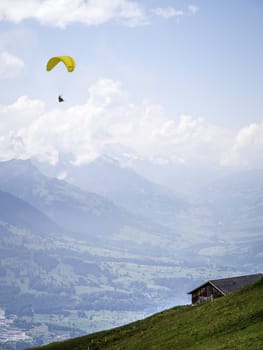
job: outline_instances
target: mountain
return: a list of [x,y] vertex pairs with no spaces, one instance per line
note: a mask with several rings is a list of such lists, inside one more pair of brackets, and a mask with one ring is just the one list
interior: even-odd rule
[[190,253],[192,261],[213,261],[219,264],[225,259],[236,266],[246,263],[252,268],[253,264],[260,262],[263,248],[262,236],[263,222],[263,171],[255,171],[234,173],[212,179],[200,191],[194,191],[192,197],[187,199],[151,182],[135,173],[132,169],[124,168],[114,160],[105,157],[81,167],[69,166],[68,161],[59,166],[69,174],[66,178],[76,185],[70,184],[65,181],[45,176],[29,161],[14,160],[0,163],[0,190],[9,192],[36,207],[72,236],[95,241],[100,241],[100,245],[118,247],[122,249],[132,249],[150,252],[154,255],[172,255],[184,260]]
[[61,230],[57,224],[31,205],[24,201],[6,192],[0,191],[0,221],[6,223],[15,227],[20,227],[24,229],[30,230],[31,232],[35,232],[43,234],[53,233],[57,233]]
[[123,210],[119,208],[110,201],[94,193],[89,193],[82,191],[77,187],[69,184],[64,181],[44,176],[29,160],[13,160],[5,162],[0,162],[0,189],[10,193],[29,203],[44,213],[66,231],[74,235],[78,235],[85,239],[95,238],[95,234],[101,234],[108,235],[118,232],[123,225],[131,223],[136,220]]
[[[239,225],[238,232],[241,225],[243,229],[247,229],[249,221],[253,221],[263,215],[263,171],[257,171],[244,171],[221,177],[215,181],[212,182],[201,191],[200,194],[203,204],[210,207],[214,222],[220,223],[222,225],[229,226],[233,229]],[[255,232],[251,232],[253,235]]]
[[0,190],[6,191],[26,201],[41,211],[60,226],[65,233],[75,238],[77,237],[95,243],[101,247],[112,248],[125,249],[146,255],[157,256],[161,257],[178,254],[178,258],[181,253],[180,246],[180,234],[176,227],[171,227],[142,216],[134,212],[132,213],[108,199],[98,194],[85,191],[74,185],[70,184],[65,181],[43,175],[30,160],[12,160],[7,162],[0,162]]
[[[219,264],[227,260],[232,265],[248,264],[247,268],[251,269],[254,264],[260,263],[263,247],[262,238],[263,190],[263,171],[240,172],[209,178],[205,186],[197,183],[191,197],[186,198],[137,174],[132,169],[122,166],[115,160],[102,157],[91,163],[83,166],[73,166],[67,159],[56,167],[45,169],[46,173],[63,172],[70,184],[64,181],[44,176],[30,161],[13,161],[0,164],[0,189],[9,191],[36,206],[65,229],[69,229],[83,238],[90,239],[96,234],[102,242],[111,237],[111,245],[122,247],[126,247],[148,251],[152,250],[153,254],[172,255],[183,260],[190,255],[193,262],[210,261]],[[19,178],[8,174],[17,173],[12,168],[26,167],[27,163],[28,169],[19,189],[13,186],[13,182],[21,183],[21,168]],[[2,171],[5,166],[9,169],[6,174]],[[141,249],[139,242],[143,242],[145,246]],[[25,188],[29,189],[25,196]]]
[[255,284],[224,297],[195,307],[189,306],[182,306],[162,312],[140,321],[121,327],[62,342],[53,343],[40,348],[43,350],[51,350],[104,349],[126,349],[130,350],[141,349],[158,349],[162,350],[179,349],[196,350],[207,349],[211,350],[228,349],[237,349],[241,350],[252,349],[261,349],[263,345],[263,336],[262,332],[263,316],[263,305],[262,301],[263,285],[263,279]]
[[198,206],[203,208],[207,214],[207,220],[209,223],[209,231],[213,230],[214,234],[222,240],[215,245],[202,251],[213,256],[217,253],[224,256],[230,262],[255,265],[262,263],[263,249],[263,171],[243,171],[226,175],[212,182],[200,191],[196,202]]
[[74,166],[70,163],[65,161],[59,165],[57,169],[53,169],[45,167],[44,171],[51,175],[65,173],[67,181],[87,191],[96,193],[112,201],[118,205],[137,215],[139,215],[152,221],[163,225],[175,227],[177,215],[187,210],[189,206],[188,201],[182,196],[175,193],[170,189],[152,182],[140,175],[130,168],[122,166],[117,160],[103,156],[90,163],[80,166]]

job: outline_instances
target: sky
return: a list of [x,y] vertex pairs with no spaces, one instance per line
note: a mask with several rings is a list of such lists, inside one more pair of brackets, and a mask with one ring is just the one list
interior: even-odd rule
[[[263,2],[259,0],[158,0],[11,0],[0,0],[0,160],[33,158],[55,165],[63,155],[70,155],[73,164],[78,165],[87,163],[102,155],[151,162],[155,164],[174,164],[215,166],[224,168],[263,169]],[[71,55],[76,61],[75,72],[68,73],[62,63],[49,72],[45,71],[48,58],[59,55]],[[62,94],[65,102],[59,104],[57,100],[58,94]]]

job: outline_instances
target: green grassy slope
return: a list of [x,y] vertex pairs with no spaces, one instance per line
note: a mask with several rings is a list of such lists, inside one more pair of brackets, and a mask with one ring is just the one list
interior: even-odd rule
[[244,350],[251,349],[255,350],[263,349],[263,278],[260,282],[239,291],[232,293],[225,297],[206,304],[195,306],[181,306],[159,313],[144,320],[135,322],[125,326],[61,342],[54,343],[41,347],[42,350],[100,350],[104,349],[113,350],[133,350],[137,349],[172,350],[180,349],[195,350],[214,350],[233,349]]

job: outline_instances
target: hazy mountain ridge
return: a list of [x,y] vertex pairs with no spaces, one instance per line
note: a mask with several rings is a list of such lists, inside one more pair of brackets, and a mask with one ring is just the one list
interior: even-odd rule
[[[58,168],[49,168],[49,172],[62,172],[67,174],[67,179],[81,188],[99,193],[121,206],[167,228],[167,235],[172,238],[175,232],[180,241],[179,245],[181,250],[191,245],[196,245],[195,251],[198,255],[198,245],[207,250],[201,250],[201,254],[209,251],[209,246],[216,255],[232,254],[233,250],[245,252],[244,244],[248,253],[253,257],[255,240],[257,249],[259,243],[263,249],[261,236],[263,224],[261,217],[263,213],[263,171],[254,171],[232,172],[213,170],[205,172],[200,170],[200,176],[196,178],[196,172],[192,173],[190,168],[175,169],[171,168],[171,174],[174,178],[173,189],[153,183],[130,168],[121,166],[117,160],[106,157],[101,157],[87,165],[75,167],[67,160],[58,165]],[[182,195],[181,186],[187,186],[181,179],[187,179],[192,190],[190,195]],[[176,169],[179,174],[178,181],[176,185]],[[169,174],[169,167],[165,166],[165,172]]]
[[[252,264],[257,262],[258,264],[262,263],[263,241],[263,171],[245,171],[231,174],[227,176],[223,176],[212,183],[201,191],[199,200],[204,208],[209,208],[209,214],[211,223],[215,233],[222,241],[226,245],[231,245],[237,250],[248,256]],[[233,252],[235,257],[238,259],[237,254]]]
[[127,225],[134,220],[130,215],[110,201],[94,193],[87,193],[74,186],[69,184],[64,181],[53,178],[49,178],[40,173],[38,169],[29,161],[13,160],[12,161],[0,163],[0,189],[9,192],[33,205],[59,224],[63,229],[75,235],[78,235],[85,239],[94,237],[94,233],[107,234],[115,234],[123,225]]
[[[77,187],[61,180],[44,176],[30,161],[21,161],[15,160],[0,163],[0,189],[11,192],[35,206],[66,230],[85,239],[101,240],[100,244],[107,239],[113,247],[122,249],[134,247],[138,253],[138,243],[146,244],[145,249],[150,251],[152,245],[157,247],[162,254],[171,254],[184,259],[190,251],[195,259],[209,258],[213,256],[218,263],[224,255],[239,260],[248,256],[254,257],[261,253],[262,244],[263,176],[262,172],[252,172],[240,174],[233,174],[222,177],[218,176],[219,180],[209,179],[210,185],[205,186],[202,190],[196,191],[191,200],[176,195],[161,186],[151,183],[131,170],[121,167],[115,160],[100,158],[99,160],[75,171],[75,180]],[[81,186],[91,187],[100,194],[80,190]],[[101,193],[107,194],[108,198],[102,197]],[[133,207],[133,215],[128,209]],[[134,234],[129,234],[131,227]],[[157,250],[152,252],[157,255]]]
[[58,225],[44,214],[31,205],[7,192],[0,191],[0,221],[9,223],[15,226],[30,230],[31,232],[35,232],[43,234],[53,233],[57,233],[61,230]]
[[54,168],[45,166],[44,171],[48,174],[53,176],[63,173],[66,175],[65,179],[69,182],[88,192],[94,192],[112,201],[122,207],[133,213],[141,216],[154,222],[167,226],[175,226],[177,214],[186,210],[189,206],[188,200],[181,195],[177,194],[164,186],[152,182],[140,175],[130,168],[122,166],[117,160],[103,156],[88,164],[81,166],[74,166],[69,162],[64,162],[60,165]]

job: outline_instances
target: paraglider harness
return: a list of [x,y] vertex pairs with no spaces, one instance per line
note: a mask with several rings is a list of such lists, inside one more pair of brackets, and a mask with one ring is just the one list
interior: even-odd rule
[[64,102],[64,100],[60,94],[58,97],[58,101],[59,103]]

